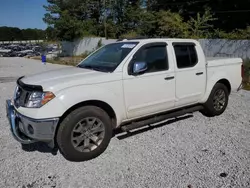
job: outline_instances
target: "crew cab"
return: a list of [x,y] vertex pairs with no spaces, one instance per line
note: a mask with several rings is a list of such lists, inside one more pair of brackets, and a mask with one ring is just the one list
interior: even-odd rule
[[152,38],[150,39],[125,39],[103,46],[91,54],[77,65],[27,76],[23,76],[18,79],[13,98],[6,101],[6,108],[11,130],[15,139],[24,145],[36,142],[45,142],[52,148],[57,147],[66,159],[72,161],[83,161],[92,159],[102,154],[108,146],[113,135],[114,130],[119,129],[125,132],[162,121],[166,119],[180,116],[198,111],[208,117],[221,116],[227,107],[230,93],[237,91],[242,81],[241,71],[242,67],[242,58],[206,58],[198,41],[190,39],[176,39]]

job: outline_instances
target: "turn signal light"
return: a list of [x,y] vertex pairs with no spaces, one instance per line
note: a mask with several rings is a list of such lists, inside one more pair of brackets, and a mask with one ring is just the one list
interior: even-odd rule
[[41,104],[44,105],[54,98],[55,98],[55,95],[51,92],[46,92],[45,94],[44,92],[43,100],[42,98]]

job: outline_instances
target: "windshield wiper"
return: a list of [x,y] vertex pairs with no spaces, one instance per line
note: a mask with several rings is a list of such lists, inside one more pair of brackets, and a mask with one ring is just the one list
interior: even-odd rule
[[89,65],[78,65],[78,67],[82,68],[89,69],[102,72],[107,72],[102,69],[101,68]]

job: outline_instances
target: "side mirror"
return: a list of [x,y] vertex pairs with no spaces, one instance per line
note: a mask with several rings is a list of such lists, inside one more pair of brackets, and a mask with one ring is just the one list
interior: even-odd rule
[[137,75],[140,74],[144,73],[147,69],[148,69],[147,64],[146,62],[135,62],[133,65],[133,74]]

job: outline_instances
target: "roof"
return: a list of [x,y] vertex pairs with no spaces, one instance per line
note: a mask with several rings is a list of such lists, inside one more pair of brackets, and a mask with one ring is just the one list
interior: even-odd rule
[[123,39],[118,39],[117,42],[123,42],[127,41],[132,42],[142,42],[142,41],[146,43],[148,42],[161,41],[176,42],[198,42],[197,40],[193,39],[176,38],[146,38],[141,37],[137,38]]

